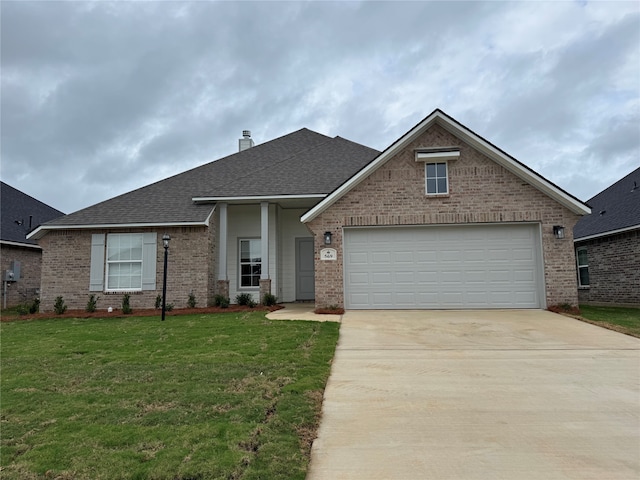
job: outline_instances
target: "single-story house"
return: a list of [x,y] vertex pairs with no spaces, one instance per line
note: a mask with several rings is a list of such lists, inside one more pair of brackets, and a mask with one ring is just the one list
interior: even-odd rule
[[90,293],[99,294],[99,308],[118,307],[123,293],[131,294],[131,307],[152,307],[163,288],[163,234],[170,235],[166,301],[184,307],[191,292],[202,305],[220,294],[233,300],[238,293],[251,293],[257,302],[268,292],[283,302],[314,300],[317,307],[337,306],[349,309],[542,308],[556,304],[577,304],[576,266],[573,255],[572,229],[581,216],[591,212],[585,204],[438,109],[381,152],[339,137],[333,138],[304,129],[256,146],[246,130],[239,152],[71,214],[39,227],[30,235],[43,247],[42,307],[50,309],[56,296],[63,296],[69,308],[83,308]]
[[11,307],[32,302],[40,294],[42,249],[35,240],[26,238],[29,231],[43,223],[64,215],[62,212],[18,190],[4,182],[0,182],[0,223],[0,256],[1,260],[0,273],[2,277],[2,308]]
[[608,304],[640,306],[640,168],[638,168],[586,202],[593,209],[591,214],[581,218],[574,228],[574,241],[578,273],[579,301],[583,304]]

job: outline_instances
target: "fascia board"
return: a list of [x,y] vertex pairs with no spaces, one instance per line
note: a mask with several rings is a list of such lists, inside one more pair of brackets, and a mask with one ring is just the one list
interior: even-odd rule
[[32,244],[24,243],[9,241],[1,240],[0,243],[1,245],[14,246],[24,248],[30,248],[39,250],[43,250],[41,246]]
[[286,195],[264,196],[238,196],[216,197],[193,197],[192,200],[195,203],[204,203],[227,202],[240,202],[253,201],[257,202],[272,201],[285,200],[308,199],[326,198],[327,194],[309,194],[305,195]]
[[583,237],[578,238],[574,238],[574,243],[578,243],[598,238],[614,235],[631,231],[638,229],[640,229],[640,224],[631,226],[615,230],[608,231]]
[[205,221],[195,222],[169,222],[147,223],[135,223],[113,224],[95,224],[73,225],[44,225],[37,228],[26,236],[27,239],[40,239],[50,231],[61,230],[76,230],[99,229],[137,228],[166,227],[182,227],[205,226],[209,226],[209,221],[213,211],[212,210]]

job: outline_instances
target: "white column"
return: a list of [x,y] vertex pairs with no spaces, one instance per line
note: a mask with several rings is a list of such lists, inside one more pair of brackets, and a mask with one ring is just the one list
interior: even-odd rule
[[261,259],[262,263],[261,274],[261,279],[269,279],[269,227],[269,202],[261,202]]
[[227,203],[218,203],[219,217],[218,244],[218,280],[227,280],[227,237],[228,233],[227,222]]

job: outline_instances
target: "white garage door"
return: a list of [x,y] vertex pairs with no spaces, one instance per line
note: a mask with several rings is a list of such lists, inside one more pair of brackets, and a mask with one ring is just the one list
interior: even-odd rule
[[542,308],[542,281],[539,225],[535,224],[503,224],[505,225],[359,228],[344,229],[345,255],[344,259],[346,307],[352,309],[413,309],[480,308]]

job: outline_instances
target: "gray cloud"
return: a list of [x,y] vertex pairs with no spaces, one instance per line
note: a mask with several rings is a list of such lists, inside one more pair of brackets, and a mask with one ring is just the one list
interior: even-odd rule
[[2,52],[2,180],[51,205],[69,212],[234,152],[241,129],[251,129],[258,143],[306,127],[330,135],[338,135],[382,150],[437,106],[578,197],[586,200],[637,166],[640,155],[640,8],[636,2],[607,3],[541,2],[513,3],[489,2],[1,2]]

